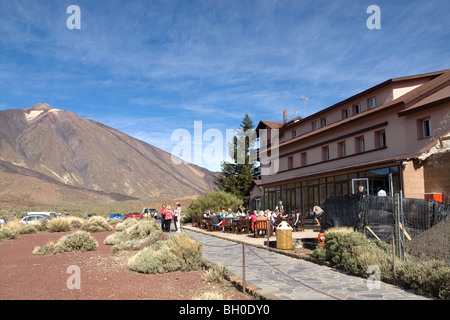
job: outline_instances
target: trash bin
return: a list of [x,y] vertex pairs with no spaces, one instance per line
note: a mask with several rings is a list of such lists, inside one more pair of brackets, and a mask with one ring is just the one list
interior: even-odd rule
[[276,231],[276,241],[277,249],[290,250],[292,249],[292,227],[290,227],[286,221],[283,221],[277,226]]

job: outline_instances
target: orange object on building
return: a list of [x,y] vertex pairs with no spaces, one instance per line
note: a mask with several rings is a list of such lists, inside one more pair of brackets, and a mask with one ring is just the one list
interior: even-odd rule
[[425,193],[425,199],[428,200],[435,200],[441,202],[443,201],[442,194],[443,193]]

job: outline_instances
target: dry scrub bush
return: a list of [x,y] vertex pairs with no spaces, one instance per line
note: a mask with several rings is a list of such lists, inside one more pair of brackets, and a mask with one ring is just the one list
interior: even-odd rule
[[227,300],[229,299],[225,299],[223,295],[220,293],[208,291],[203,293],[199,296],[194,297],[193,300]]
[[56,219],[51,219],[46,225],[49,232],[65,232],[70,230],[70,224],[68,220],[67,219],[59,218],[54,218]]
[[176,235],[175,235],[165,241],[159,241],[152,245],[141,250],[137,253],[129,260],[128,265],[131,270],[143,273],[148,273],[152,274],[157,273],[162,273],[178,271],[188,271],[197,270],[200,268],[202,255],[201,244],[191,238],[185,234],[181,233]]
[[14,220],[16,219],[8,221],[4,226],[3,224],[2,229],[7,228],[5,229],[14,230],[18,232],[19,232],[23,225],[19,220]]
[[85,224],[86,220],[82,218],[78,217],[71,217],[67,218],[64,218],[68,220],[71,228],[80,228]]
[[[38,230],[34,224],[26,224],[28,225],[24,225],[19,231],[20,234],[33,234],[38,232]],[[35,224],[38,225],[38,224],[39,223]]]
[[[108,236],[104,241],[104,245],[113,245],[111,251],[114,253],[123,250],[139,250],[161,240],[167,240],[168,236],[153,222],[148,220],[140,221],[135,220],[135,222],[128,223],[129,226],[121,231]],[[126,226],[125,222],[122,226]]]
[[97,241],[86,231],[77,231],[59,239],[57,243],[50,242],[46,246],[42,247],[37,247],[32,251],[36,255],[42,255],[62,253],[64,252],[83,251],[81,252],[94,250],[98,245]]
[[139,222],[137,219],[133,218],[129,218],[121,222],[116,225],[116,231],[122,231],[126,229],[130,226]]
[[224,266],[215,266],[211,268],[210,268],[203,274],[203,278],[206,282],[213,283],[223,283],[225,280],[225,275],[226,275],[228,271],[226,267]]
[[0,241],[3,241],[10,240],[18,238],[19,234],[19,231],[17,230],[4,227],[3,226],[0,230]]
[[112,230],[112,228],[104,217],[96,216],[90,218],[82,225],[81,229],[85,231],[93,233],[97,232],[110,231]]

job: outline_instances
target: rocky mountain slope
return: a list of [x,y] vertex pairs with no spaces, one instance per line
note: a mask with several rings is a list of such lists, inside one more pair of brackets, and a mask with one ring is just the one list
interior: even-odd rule
[[105,125],[85,118],[68,111],[55,109],[46,104],[38,104],[25,110],[15,109],[0,111],[0,201],[11,199],[23,199],[36,196],[41,189],[51,201],[93,201],[141,199],[160,197],[171,199],[202,194],[212,189],[214,174],[206,169],[188,163],[174,164],[169,153],[136,139]]

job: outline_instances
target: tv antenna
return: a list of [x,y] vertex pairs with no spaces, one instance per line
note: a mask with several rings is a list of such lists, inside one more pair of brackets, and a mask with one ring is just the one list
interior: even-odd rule
[[307,114],[306,113],[306,101],[308,101],[308,97],[306,96],[302,96],[300,97],[304,102],[305,116],[305,118]]

